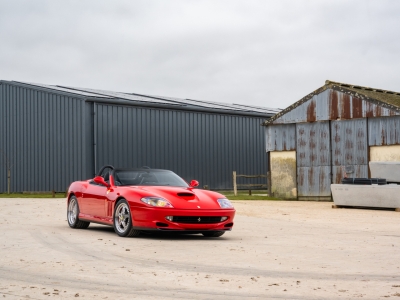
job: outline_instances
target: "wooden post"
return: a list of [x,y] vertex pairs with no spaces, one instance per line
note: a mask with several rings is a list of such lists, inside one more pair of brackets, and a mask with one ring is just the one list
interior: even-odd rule
[[52,193],[52,198],[55,198],[55,190],[53,190]]
[[8,194],[10,194],[10,185],[11,175],[11,171],[12,170],[8,169],[7,175],[8,179],[7,177],[8,185]]
[[233,171],[233,182],[234,192],[234,196],[237,196],[237,190],[236,175],[236,171]]
[[251,197],[252,193],[251,189],[249,189],[249,190],[249,194]]

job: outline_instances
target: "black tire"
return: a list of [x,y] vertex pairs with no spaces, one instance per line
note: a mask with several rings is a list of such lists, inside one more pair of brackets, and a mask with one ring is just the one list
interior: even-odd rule
[[68,223],[71,228],[80,229],[87,229],[90,224],[90,222],[79,220],[79,205],[77,200],[75,196],[72,196],[69,200],[67,210],[67,219]]
[[222,236],[225,232],[226,231],[213,231],[209,232],[202,232],[203,236],[208,237],[218,237]]
[[125,199],[120,199],[117,203],[114,210],[113,224],[115,232],[120,236],[123,237],[135,237],[140,235],[141,231],[139,230],[134,229],[132,225],[132,219],[129,205]]

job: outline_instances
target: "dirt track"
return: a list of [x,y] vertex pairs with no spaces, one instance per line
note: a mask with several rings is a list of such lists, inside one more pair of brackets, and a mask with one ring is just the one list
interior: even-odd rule
[[146,236],[138,238],[119,238],[110,227],[92,224],[87,230],[74,230],[69,228],[66,221],[66,205],[64,199],[0,199],[0,299],[37,299],[60,298],[111,299],[117,298],[134,299],[343,299],[355,298],[370,299],[400,298],[400,213],[391,211],[344,209],[331,209],[331,203],[291,202],[234,201],[237,214],[234,230],[219,238],[205,238],[199,235],[174,236],[168,235]]

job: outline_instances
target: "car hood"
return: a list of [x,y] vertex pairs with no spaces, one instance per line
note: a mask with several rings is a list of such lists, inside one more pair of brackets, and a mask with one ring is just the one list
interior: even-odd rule
[[151,186],[141,186],[136,188],[138,188],[144,196],[156,196],[161,197],[169,201],[175,208],[180,209],[221,209],[216,199],[222,198],[226,198],[223,195],[215,192],[205,190],[179,187]]

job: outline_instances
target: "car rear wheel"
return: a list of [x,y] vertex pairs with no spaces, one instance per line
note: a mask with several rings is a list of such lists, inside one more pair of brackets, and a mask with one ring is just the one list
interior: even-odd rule
[[203,236],[208,237],[218,237],[222,236],[225,232],[226,231],[214,231],[210,232],[202,232]]
[[72,196],[69,201],[68,205],[67,216],[68,223],[71,228],[81,229],[85,229],[89,227],[90,222],[79,220],[79,207],[78,202],[75,196]]
[[114,219],[113,223],[115,232],[120,236],[123,237],[134,237],[140,235],[141,232],[132,228],[132,219],[131,215],[130,208],[126,200],[123,199],[117,202],[114,214]]

